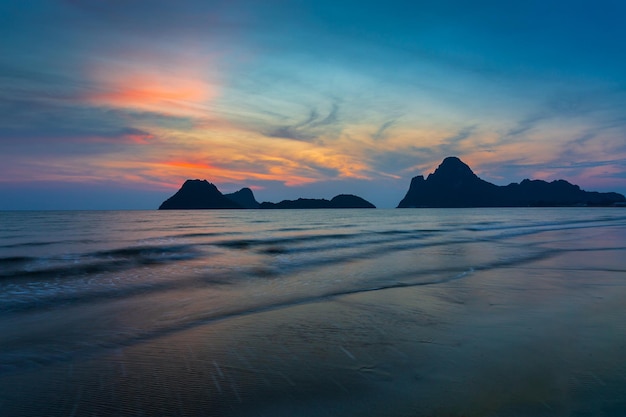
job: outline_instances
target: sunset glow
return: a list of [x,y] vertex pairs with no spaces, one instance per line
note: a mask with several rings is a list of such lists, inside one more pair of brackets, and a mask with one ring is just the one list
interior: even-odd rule
[[[576,7],[545,7],[532,3],[517,6],[513,14],[485,4],[474,6],[450,0],[444,8],[428,1],[384,7],[374,2],[332,4],[326,1],[262,6],[257,2],[237,1],[218,7],[192,1],[177,5],[165,3],[42,2],[41,8],[15,4],[2,6],[1,12],[15,24],[1,28],[4,55],[0,58],[0,106],[0,183],[4,188],[49,182],[110,184],[112,193],[120,185],[151,194],[142,208],[151,208],[178,187],[188,178],[207,179],[229,192],[247,185],[272,199],[304,197],[343,190],[366,189],[364,197],[381,207],[394,207],[404,194],[412,176],[430,174],[446,156],[457,155],[486,180],[502,185],[528,178],[565,179],[597,191],[626,191],[626,96],[623,87],[626,64],[618,39],[626,38],[620,17],[623,7],[607,0],[607,12],[589,16]],[[3,208],[22,207],[7,194]],[[45,24],[48,14],[56,16],[55,23]],[[588,7],[601,10],[603,5],[589,3]],[[588,45],[576,40],[589,39]]]
[[[160,70],[158,62],[152,64],[155,68],[140,68],[111,65],[104,65],[91,70],[91,76],[95,84],[99,86],[97,91],[85,98],[88,103],[95,106],[118,108],[133,109],[179,115],[200,116],[207,110],[206,106],[217,94],[217,89],[205,80],[201,79],[192,71],[187,71],[183,68],[172,71]],[[161,65],[167,65],[164,61]]]

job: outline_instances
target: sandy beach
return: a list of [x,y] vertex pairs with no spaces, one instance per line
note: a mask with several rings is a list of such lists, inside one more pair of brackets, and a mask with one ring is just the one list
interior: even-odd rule
[[[276,277],[238,287],[233,283],[211,288],[216,301],[211,305],[206,285],[137,294],[124,297],[4,314],[0,405],[6,416],[36,415],[306,416],[622,416],[626,411],[626,365],[622,359],[626,346],[625,228],[621,222],[605,225],[574,224],[532,233],[515,233],[503,240],[447,244],[387,253],[383,259],[359,259],[343,264],[317,268],[315,274],[330,281],[362,274],[373,264],[382,265],[372,285],[309,288],[301,283],[290,289]],[[248,291],[247,285],[254,285],[256,294],[280,285],[284,301],[262,304],[249,298],[245,307],[216,303],[233,291]],[[429,278],[404,282],[396,278],[405,275],[411,259],[422,262],[421,252],[427,252]],[[29,354],[29,347],[47,343],[46,355]],[[447,262],[459,266],[462,273],[435,268]],[[149,319],[158,331],[135,331]],[[204,306],[204,314],[199,314],[197,302],[209,300]],[[529,251],[521,257],[514,254],[523,246]],[[20,360],[15,357],[18,345],[22,345]],[[397,277],[385,285],[386,274]]]

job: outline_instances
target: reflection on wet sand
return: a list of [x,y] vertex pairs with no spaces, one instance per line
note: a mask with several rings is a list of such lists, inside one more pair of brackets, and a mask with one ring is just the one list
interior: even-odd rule
[[[580,227],[511,234],[505,238],[492,234],[473,241],[468,238],[389,251],[378,257],[354,257],[345,262],[311,267],[290,266],[294,255],[288,252],[242,252],[246,267],[235,273],[222,258],[221,279],[205,280],[207,267],[216,268],[215,257],[184,260],[185,274],[164,276],[126,297],[101,295],[88,302],[69,302],[56,308],[32,307],[7,313],[2,322],[3,333],[0,406],[7,416],[29,415],[296,416],[622,416],[626,414],[626,333],[625,226]],[[277,274],[257,275],[249,270],[275,268]],[[173,270],[167,264],[149,270],[152,274]]]

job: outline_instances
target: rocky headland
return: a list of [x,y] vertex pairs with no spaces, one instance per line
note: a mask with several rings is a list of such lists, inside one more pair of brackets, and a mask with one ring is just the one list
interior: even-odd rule
[[425,178],[421,175],[414,177],[411,181],[409,189],[397,207],[401,208],[426,207],[438,208],[471,207],[550,207],[573,206],[607,206],[623,204],[626,200],[622,194],[610,192],[606,193],[584,191],[578,186],[563,180],[548,182],[541,180],[532,180],[526,179],[519,183],[514,183],[504,186],[499,186],[486,181],[478,177],[469,166],[456,157],[446,157],[436,170]]
[[166,200],[160,205],[159,210],[176,209],[240,209],[244,208],[242,205],[230,199],[221,193],[215,185],[205,180],[194,179],[194,180],[188,179],[174,195]]

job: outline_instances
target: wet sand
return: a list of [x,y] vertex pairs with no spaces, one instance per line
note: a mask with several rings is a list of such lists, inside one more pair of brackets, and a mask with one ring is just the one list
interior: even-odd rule
[[[124,274],[125,282],[142,272],[153,282],[133,287],[131,292],[95,292],[96,296],[79,299],[64,295],[47,305],[31,302],[2,313],[0,348],[0,415],[5,416],[396,416],[408,417],[433,416],[461,417],[496,416],[626,416],[626,237],[624,226],[584,221],[524,228],[498,228],[456,241],[466,228],[453,231],[450,239],[420,247],[420,240],[393,241],[383,257],[371,257],[377,247],[366,247],[368,255],[327,264],[308,255],[287,275],[238,273],[225,282],[207,279],[206,268],[216,264],[217,248],[207,257],[139,267]],[[246,256],[264,271],[298,254],[253,251],[228,248],[227,257]],[[115,270],[102,276],[86,276],[98,284],[120,274]],[[159,274],[175,270],[179,275],[168,277]],[[308,259],[317,262],[313,270]]]
[[335,297],[319,301],[230,318],[196,326],[176,333],[84,358],[2,375],[2,408],[10,415],[68,415],[297,416],[620,416],[626,413],[626,363],[623,359],[626,348],[626,291],[621,250],[584,251],[563,254],[517,267],[508,267],[474,272],[464,279],[436,285],[389,289]]

